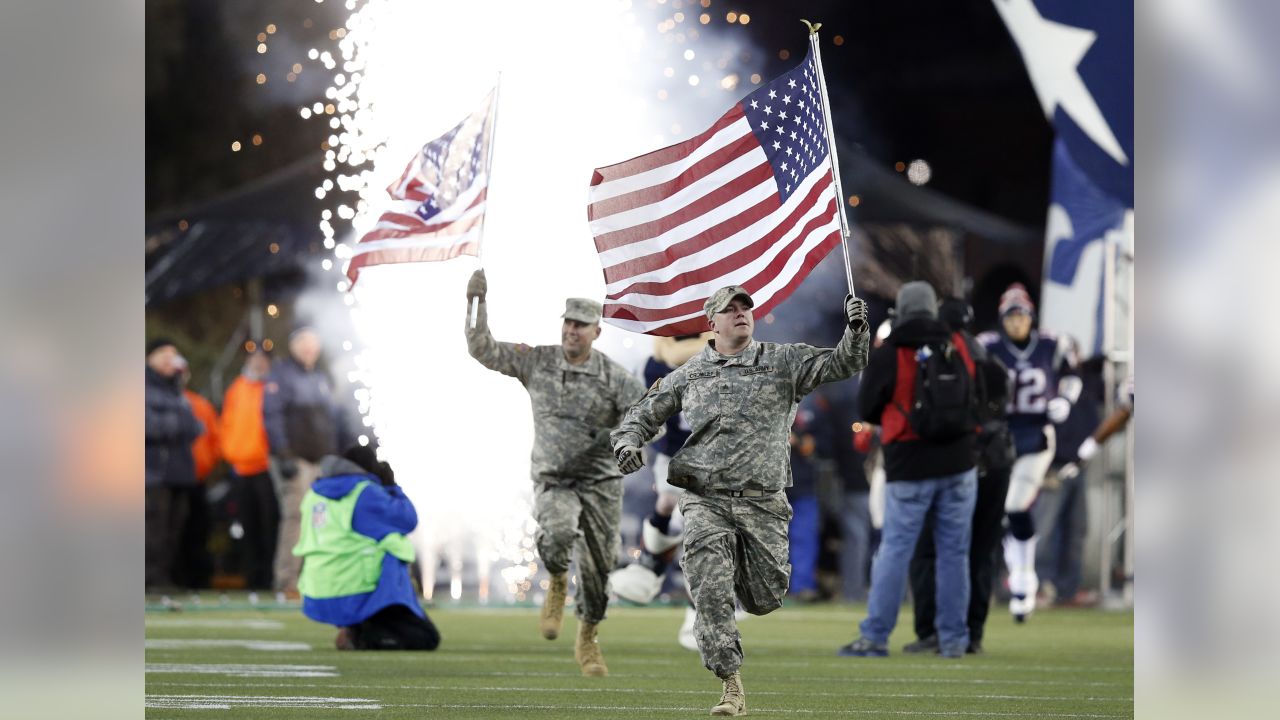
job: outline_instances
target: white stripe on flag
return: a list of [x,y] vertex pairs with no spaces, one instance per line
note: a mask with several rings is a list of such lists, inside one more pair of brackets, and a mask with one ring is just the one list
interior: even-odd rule
[[[461,237],[457,235],[449,235],[445,234],[460,223],[476,219],[484,214],[487,203],[482,202],[454,221],[448,227],[425,233],[421,233],[401,238],[387,238],[360,242],[353,249],[354,254],[385,249],[393,249],[400,246],[404,243],[422,239],[431,240]],[[372,232],[380,230],[389,230],[406,231],[415,229],[411,226],[389,223],[380,223]]]
[[[757,222],[697,253],[676,259],[670,264],[646,273],[629,277],[606,285],[606,295],[612,295],[637,282],[665,282],[684,273],[703,267],[718,259],[732,254],[765,236],[786,219],[804,200],[814,185],[822,179],[823,173],[811,173],[784,204]],[[770,180],[715,211],[651,240],[633,244],[600,253],[601,263],[606,269],[625,261],[664,251],[669,247],[738,214],[765,198],[759,196],[760,188],[767,183],[775,193],[774,180]],[[818,199],[817,205],[821,207],[829,195],[825,191]],[[697,230],[688,234],[676,232],[691,225]]]
[[[826,211],[829,199],[821,196],[818,204],[808,210],[805,214],[786,234],[748,264],[737,267],[719,277],[697,285],[686,286],[669,295],[653,295],[641,293],[627,293],[616,298],[610,297],[610,302],[648,309],[670,308],[694,300],[708,298],[715,290],[727,285],[740,283],[725,280],[751,278],[763,271],[799,234],[808,221],[821,216]],[[720,243],[692,256],[680,259],[690,266],[686,272],[710,266],[724,257],[733,254],[731,250],[722,248]],[[807,244],[814,234],[825,237],[831,229],[839,226],[838,218],[833,212],[825,223],[811,231],[805,240]],[[656,272],[616,284],[626,287],[637,282],[655,282],[647,277],[660,274]],[[680,274],[665,266],[659,272],[664,275],[674,276]]]
[[438,236],[434,234],[428,235],[373,241],[358,244],[352,251],[352,257],[373,252],[418,249],[448,248],[467,244],[480,237],[481,231],[479,227],[475,227],[460,235]]
[[[777,188],[774,179],[770,177],[759,184],[731,200],[657,236],[604,251],[599,253],[601,265],[605,270],[628,261],[667,251],[675,245],[698,236],[716,226],[735,217],[759,203],[777,194]],[[766,219],[774,217],[772,212]]]
[[768,162],[764,152],[757,147],[706,175],[668,197],[653,203],[604,217],[591,222],[590,229],[594,236],[638,226],[675,213],[728,184],[738,177]]
[[[831,221],[814,230],[807,235],[801,247],[792,255],[776,277],[759,290],[752,294],[757,305],[762,305],[772,299],[774,295],[789,284],[799,272],[808,255],[834,230],[838,230],[839,226],[838,217],[833,216]],[[703,315],[700,310],[691,313],[649,321],[637,321],[612,317],[606,319],[609,323],[630,331],[642,333]],[[742,279],[752,277],[739,271],[733,271],[706,285],[717,288],[741,283]],[[609,300],[606,305],[624,305],[634,307],[643,307],[635,303],[616,303]]]
[[[462,193],[446,208],[426,222],[433,224],[446,223],[460,218],[467,213],[469,207],[487,186],[487,177],[482,171],[469,188]],[[379,217],[388,212],[395,212],[411,216],[417,208],[421,206],[421,201],[407,200],[398,200],[386,207]],[[404,229],[402,225],[376,222],[374,226],[360,235],[380,227],[391,227],[395,229]]]
[[595,203],[634,191],[661,184],[677,177],[694,165],[718,150],[749,134],[752,130],[744,116],[716,133],[692,153],[676,162],[633,175],[598,184],[589,188],[589,203]]

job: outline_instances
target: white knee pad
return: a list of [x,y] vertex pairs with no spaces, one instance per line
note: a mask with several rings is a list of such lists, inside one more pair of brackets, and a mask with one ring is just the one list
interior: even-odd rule
[[638,604],[646,604],[652,601],[660,591],[663,578],[656,575],[653,571],[637,562],[610,573],[607,583],[608,590],[622,598]]
[[672,535],[665,534],[657,528],[646,517],[642,529],[642,544],[645,550],[654,555],[661,555],[679,545],[683,540],[683,533]]
[[1056,445],[1055,436],[1052,426],[1048,426],[1045,430],[1049,447],[1042,451],[1017,457],[1011,471],[1009,488],[1006,496],[1005,511],[1009,513],[1027,511],[1035,499],[1044,480],[1053,458]]

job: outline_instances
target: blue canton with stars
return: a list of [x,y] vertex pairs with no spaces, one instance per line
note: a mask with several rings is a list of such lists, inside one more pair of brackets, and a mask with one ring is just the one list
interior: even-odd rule
[[785,203],[811,172],[825,170],[828,151],[816,71],[811,54],[802,63],[745,97],[740,104],[755,136],[764,150],[771,165],[778,188],[781,203]]
[[480,112],[470,116],[444,134],[423,146],[419,160],[421,174],[429,197],[414,209],[414,213],[424,221],[429,220],[451,205],[458,196],[469,188],[481,170],[487,138],[486,125],[486,113]]

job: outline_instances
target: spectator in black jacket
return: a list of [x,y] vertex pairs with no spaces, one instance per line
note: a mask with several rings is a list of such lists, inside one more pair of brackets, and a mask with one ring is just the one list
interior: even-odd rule
[[922,428],[913,427],[917,363],[925,363],[930,354],[963,360],[961,367],[973,380],[973,364],[965,346],[951,347],[951,333],[937,317],[937,300],[933,288],[924,281],[906,283],[898,293],[894,328],[884,344],[872,352],[861,382],[860,409],[865,420],[880,425],[886,475],[886,507],[881,543],[873,565],[867,618],[860,625],[861,636],[838,651],[839,656],[887,657],[887,640],[896,623],[905,588],[908,565],[923,525],[931,522],[937,551],[936,628],[942,657],[962,658],[970,641],[966,618],[969,596],[968,551],[977,484],[973,453],[974,437],[965,422],[955,422],[957,437],[944,441],[921,438]]
[[[1009,398],[1008,370],[1000,359],[988,354],[969,332],[972,314],[968,304],[960,298],[946,298],[939,308],[940,319],[965,342],[976,364],[980,430],[976,437],[977,497],[974,512],[969,558],[971,592],[967,620],[970,636],[967,653],[980,653],[994,584],[1003,529],[1004,505],[1014,458],[1014,450],[1006,416],[1006,404]],[[938,639],[935,630],[935,571],[936,559],[932,530],[926,525],[918,542],[909,569],[917,640],[902,648],[905,653],[934,653],[938,651]]]
[[349,437],[341,408],[335,400],[329,375],[317,365],[321,354],[321,339],[312,327],[303,326],[292,332],[289,341],[289,358],[274,364],[266,380],[263,399],[263,414],[267,432],[273,478],[276,482],[281,511],[273,582],[275,591],[291,598],[298,598],[297,585],[301,562],[290,552],[299,539],[301,501],[313,482],[319,477],[319,461],[323,456],[340,454],[341,448],[354,444],[354,438]]
[[163,590],[172,587],[178,543],[188,515],[189,489],[196,485],[195,467],[191,447],[193,442],[204,430],[183,394],[178,373],[186,365],[173,341],[159,337],[147,344],[146,352],[145,389],[145,582],[147,589]]

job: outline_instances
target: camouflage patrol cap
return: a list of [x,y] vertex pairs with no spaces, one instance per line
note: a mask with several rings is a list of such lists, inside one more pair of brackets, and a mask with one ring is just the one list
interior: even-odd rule
[[715,314],[724,310],[734,298],[742,297],[746,303],[748,307],[754,307],[754,301],[744,287],[734,285],[721,288],[711,295],[704,305],[704,311],[709,321]]
[[568,298],[566,302],[566,309],[562,318],[589,324],[599,324],[603,308],[600,303],[584,298]]

